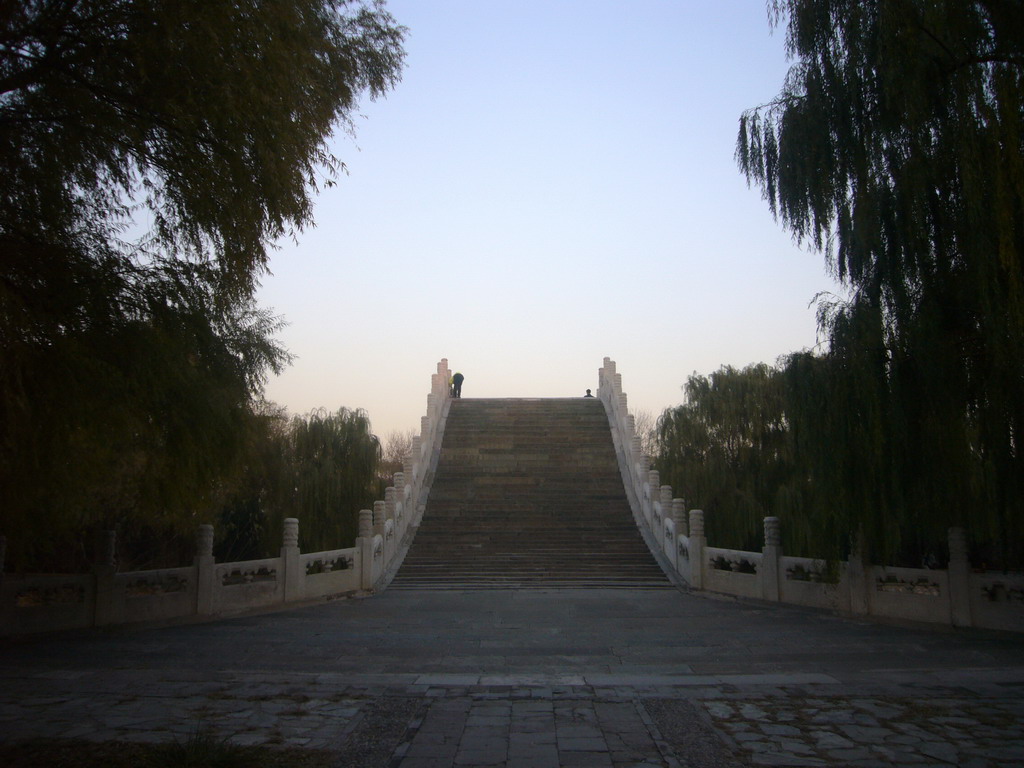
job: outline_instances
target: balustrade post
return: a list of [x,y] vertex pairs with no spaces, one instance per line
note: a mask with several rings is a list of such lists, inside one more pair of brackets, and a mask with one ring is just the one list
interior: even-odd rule
[[442,358],[437,365],[437,372],[440,378],[441,387],[440,388],[440,392],[442,396],[442,400],[447,398],[450,396],[449,387],[449,383],[451,376],[447,358]]
[[782,554],[780,528],[780,522],[778,517],[770,516],[764,518],[764,543],[761,566],[758,570],[758,574],[761,584],[761,594],[764,600],[780,601],[780,561]]
[[695,509],[690,511],[689,530],[689,550],[690,572],[689,585],[695,589],[703,589],[705,570],[705,554],[706,540],[704,530],[704,514],[702,510]]
[[214,533],[214,527],[209,524],[201,524],[198,528],[196,538],[196,553],[194,559],[194,565],[196,573],[196,614],[201,615],[209,615],[214,613],[215,575],[215,561],[213,553]]
[[367,508],[359,511],[359,535],[357,541],[357,545],[360,551],[361,570],[360,579],[360,585],[363,590],[371,590],[373,585],[374,536],[373,527],[373,512]]
[[872,602],[870,593],[876,586],[869,581],[870,566],[866,561],[863,532],[858,532],[854,539],[847,564],[846,572],[850,612],[856,614],[870,614]]
[[[678,555],[678,549],[675,537],[670,540],[667,535],[668,528],[667,521],[671,519],[671,506],[672,490],[670,485],[661,485],[660,490],[660,519],[658,529],[655,533],[656,540],[661,550],[675,566]],[[674,532],[674,523],[672,528]]]
[[100,531],[97,536],[96,557],[93,568],[93,573],[95,588],[94,619],[94,625],[102,626],[118,622],[115,588],[115,575],[117,570],[116,531],[112,530]]
[[408,523],[408,518],[405,507],[405,476],[403,472],[394,473],[393,479],[395,492],[396,518],[403,519]]
[[372,516],[373,524],[373,534],[384,536],[386,513],[384,501],[374,501]]
[[650,461],[649,457],[644,456],[644,461],[643,465],[647,470],[645,475],[646,479],[647,489],[645,496],[648,508],[646,514],[649,526],[654,527],[653,521],[655,510],[655,505],[658,500],[660,489],[660,475],[658,471],[649,469]]
[[298,544],[299,522],[297,518],[286,518],[283,523],[281,555],[284,577],[284,602],[300,601],[304,596],[305,589],[305,576],[300,566],[300,552]]
[[951,527],[948,531],[949,558],[948,569],[948,577],[951,619],[953,625],[968,627],[973,625],[971,606],[971,571],[965,529],[958,527]]
[[641,517],[646,517],[648,514],[647,504],[645,501],[645,488],[648,481],[649,469],[649,458],[640,451],[633,471],[635,472],[634,479],[636,495],[640,506]]
[[622,378],[621,374],[613,372],[612,377],[613,392],[620,397],[619,401],[624,408],[624,401],[620,400],[623,393],[622,388]]
[[684,499],[678,498],[672,499],[672,516],[676,523],[676,531],[677,535],[689,535],[688,517],[686,512]]
[[387,487],[385,490],[385,497],[384,501],[385,505],[385,519],[394,521],[396,518],[396,504],[395,499],[396,489],[393,487]]
[[406,461],[402,462],[402,475],[406,480],[406,484],[409,485],[409,497],[406,501],[406,515],[412,515],[416,510],[416,472],[418,465],[414,463],[413,458],[415,454],[415,450],[406,457]]
[[665,519],[670,516],[672,508],[672,489],[671,485],[661,485],[659,502],[660,502],[662,518]]

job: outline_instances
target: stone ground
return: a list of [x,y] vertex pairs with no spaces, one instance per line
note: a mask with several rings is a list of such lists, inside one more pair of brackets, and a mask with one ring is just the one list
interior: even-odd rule
[[203,731],[240,743],[292,746],[329,751],[335,765],[365,768],[438,768],[450,766],[616,766],[951,766],[1020,766],[1024,759],[1024,637],[1004,633],[870,623],[811,610],[664,591],[604,590],[394,591],[365,600],[343,600],[298,609],[180,626],[69,633],[0,643],[0,744],[35,738],[165,741]]

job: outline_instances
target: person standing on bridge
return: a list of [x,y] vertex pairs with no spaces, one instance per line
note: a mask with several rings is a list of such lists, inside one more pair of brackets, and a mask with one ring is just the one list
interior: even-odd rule
[[457,398],[461,398],[461,389],[464,377],[460,372],[456,372],[452,378],[452,397]]

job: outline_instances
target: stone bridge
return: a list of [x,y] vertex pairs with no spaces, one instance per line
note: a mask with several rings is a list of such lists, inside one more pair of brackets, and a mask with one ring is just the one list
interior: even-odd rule
[[[361,513],[361,535],[355,548],[304,554],[297,549],[297,521],[286,522],[281,557],[243,563],[213,563],[210,528],[201,528],[193,565],[158,572],[118,573],[110,560],[87,576],[2,577],[2,634],[35,633],[0,640],[0,766],[59,765],[64,754],[99,765],[130,765],[144,744],[186,740],[198,733],[265,750],[298,749],[302,766],[385,768],[612,766],[719,768],[723,766],[1019,766],[1024,760],[1024,634],[1015,631],[1014,579],[954,570],[919,574],[856,562],[844,564],[839,583],[793,577],[821,566],[782,554],[771,518],[761,553],[715,549],[704,539],[700,510],[688,510],[652,473],[638,449],[615,365],[604,362],[598,399],[450,400],[444,391],[448,370],[442,360],[412,454],[383,500]],[[981,607],[973,592],[985,588],[997,596]],[[272,755],[250,754],[249,765],[267,764]]]

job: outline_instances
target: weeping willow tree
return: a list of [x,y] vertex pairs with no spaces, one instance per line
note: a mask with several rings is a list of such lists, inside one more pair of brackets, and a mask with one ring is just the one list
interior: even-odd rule
[[333,413],[318,409],[304,417],[295,417],[290,426],[288,440],[291,471],[286,478],[290,485],[282,490],[283,501],[268,532],[275,542],[279,539],[283,517],[297,517],[300,522],[300,547],[306,551],[318,551],[353,546],[358,532],[358,511],[372,506],[377,490],[377,470],[381,455],[380,442],[370,429],[370,421],[364,411],[342,408]]
[[783,529],[789,551],[802,551],[805,529],[802,523],[801,483],[795,478],[785,407],[782,378],[778,369],[761,363],[740,370],[726,366],[708,376],[694,374],[686,381],[684,405],[664,411],[658,423],[658,457],[656,463],[663,479],[688,500],[690,506],[704,509],[708,536],[718,546],[742,549],[761,549],[764,516],[777,515],[785,518]]
[[328,144],[335,130],[351,130],[360,97],[382,95],[399,80],[404,32],[379,2],[351,0],[77,0],[4,3],[0,12],[0,407],[0,533],[9,537],[8,564],[15,564],[32,549],[71,553],[63,534],[111,524],[185,531],[217,511],[244,467],[248,431],[264,378],[287,362],[287,355],[272,339],[279,322],[253,300],[274,241],[312,224],[315,194],[344,168]]
[[1000,541],[999,562],[1020,564],[1024,558],[1024,462],[1020,445],[1024,411],[1024,11],[1016,1],[856,0],[774,0],[768,5],[773,24],[787,23],[786,47],[794,62],[777,98],[742,115],[736,157],[748,180],[760,186],[772,210],[797,239],[821,248],[832,271],[849,288],[851,300],[824,313],[831,344],[822,365],[802,357],[787,372],[791,385],[808,392],[824,386],[807,403],[818,402],[819,424],[800,438],[801,454],[815,465],[818,498],[830,501],[836,527],[863,532],[867,547],[882,558],[901,545],[893,531],[911,529],[916,519],[936,528],[964,524],[976,542]]
[[[252,404],[262,388],[267,372],[280,370],[288,356],[272,337],[280,322],[250,301],[220,302],[212,291],[206,266],[115,269],[105,264],[101,284],[94,264],[75,277],[81,280],[53,300],[52,315],[36,312],[33,340],[22,338],[6,345],[0,381],[21,395],[1,403],[0,480],[4,501],[2,524],[10,540],[7,565],[13,571],[31,566],[48,570],[78,569],[91,562],[91,528],[118,530],[123,542],[193,531],[198,519],[213,519],[243,468],[253,419]],[[63,317],[62,299],[85,309],[72,317]],[[145,559],[157,553],[137,550],[133,556]]]

